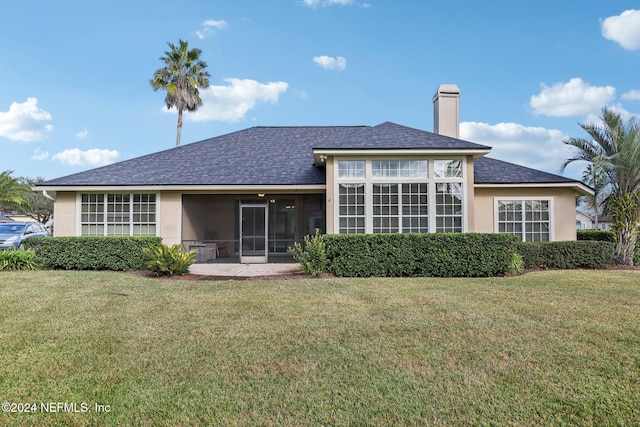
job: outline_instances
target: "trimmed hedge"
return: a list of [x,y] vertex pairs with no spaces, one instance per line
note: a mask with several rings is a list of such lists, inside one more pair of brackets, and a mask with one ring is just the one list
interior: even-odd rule
[[326,244],[327,268],[329,272],[338,276],[357,277],[390,277],[413,276],[455,277],[477,277],[500,276],[508,273],[516,250],[516,237],[504,234],[456,233],[439,233],[429,234],[407,233],[405,234],[371,234],[327,235],[323,236]]
[[[613,232],[608,230],[577,230],[577,240],[582,241],[600,241],[611,242],[615,243],[615,236]],[[633,259],[634,265],[640,265],[640,251],[638,241],[640,241],[640,235],[634,249],[634,257]]]
[[607,241],[558,241],[556,242],[518,242],[517,247],[518,253],[522,255],[525,269],[545,268],[560,269],[574,269],[578,268],[597,269],[602,269],[614,264],[613,255],[615,244]]
[[577,241],[596,241],[615,242],[615,237],[612,231],[605,230],[577,230]]
[[111,270],[118,271],[146,269],[146,260],[141,248],[161,244],[163,238],[157,237],[119,237],[49,237],[38,239],[29,239],[24,242],[26,247],[34,249],[36,253],[36,260],[44,269],[81,270]]

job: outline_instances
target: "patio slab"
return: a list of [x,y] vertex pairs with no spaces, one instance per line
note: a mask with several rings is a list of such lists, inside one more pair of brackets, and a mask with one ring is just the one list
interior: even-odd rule
[[276,263],[256,264],[222,263],[202,263],[200,264],[192,264],[189,269],[191,274],[208,276],[241,277],[266,276],[272,275],[295,274],[301,272],[299,264],[291,263]]

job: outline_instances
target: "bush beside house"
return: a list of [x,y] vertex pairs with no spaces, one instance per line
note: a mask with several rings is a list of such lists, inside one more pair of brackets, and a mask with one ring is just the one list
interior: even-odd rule
[[158,237],[126,237],[50,237],[39,239],[29,239],[24,243],[25,247],[33,249],[36,253],[36,261],[45,269],[81,270],[112,270],[117,271],[145,269],[147,260],[143,253],[142,248],[161,244],[162,239]]
[[602,269],[614,264],[614,260],[613,256],[614,252],[615,244],[610,242],[602,241],[559,241],[557,242],[519,242],[517,245],[517,252],[522,255],[524,263],[524,268],[529,269],[543,268],[560,269],[575,269],[579,268],[596,269]]
[[516,238],[507,234],[473,233],[445,233],[425,234],[410,233],[406,234],[368,234],[346,235],[324,235],[326,247],[327,271],[338,276],[361,277],[377,276],[382,277],[421,276],[448,277],[481,277],[505,275],[509,272],[516,252]]

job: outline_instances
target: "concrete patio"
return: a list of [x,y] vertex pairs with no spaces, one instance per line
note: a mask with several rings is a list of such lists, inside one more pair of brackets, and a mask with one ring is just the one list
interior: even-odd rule
[[291,263],[277,263],[255,264],[225,263],[198,263],[190,266],[190,273],[198,275],[232,277],[249,277],[260,276],[277,275],[301,273],[299,264]]

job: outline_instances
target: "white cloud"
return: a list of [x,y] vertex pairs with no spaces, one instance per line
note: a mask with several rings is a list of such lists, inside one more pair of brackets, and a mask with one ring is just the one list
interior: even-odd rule
[[640,100],[640,90],[632,90],[630,91],[625,93],[621,95],[621,98],[624,100]]
[[204,39],[210,37],[215,34],[215,30],[224,30],[228,29],[228,23],[224,20],[208,20],[202,23],[202,29],[197,31],[196,30],[196,34],[199,39]]
[[568,83],[557,83],[550,87],[542,83],[541,86],[541,92],[537,95],[531,95],[530,104],[533,109],[534,114],[538,115],[557,116],[561,117],[583,115],[599,110],[605,105],[615,98],[615,88],[611,86],[592,86],[585,82],[580,78],[572,78]]
[[315,8],[319,6],[324,7],[336,5],[340,5],[343,6],[348,5],[355,4],[355,0],[303,0],[302,3],[308,7]]
[[[278,102],[280,95],[287,91],[288,84],[284,82],[275,82],[261,83],[254,80],[246,79],[228,78],[223,81],[230,84],[226,86],[219,86],[213,85],[199,92],[204,104],[194,113],[188,114],[184,118],[193,121],[211,121],[236,122],[244,119],[247,112],[254,109],[258,103],[274,103]],[[174,109],[168,111],[176,113]]]
[[540,127],[529,127],[514,123],[500,123],[493,125],[477,122],[461,122],[460,127],[460,133],[461,139],[485,145],[492,146],[490,157],[557,174],[561,164],[570,155],[570,148],[561,141],[567,137],[560,130],[548,129]]
[[621,45],[625,50],[633,50],[640,49],[640,10],[631,9],[623,12],[617,16],[612,16],[605,19],[601,22],[601,33],[604,38],[614,41]]
[[49,155],[48,151],[43,151],[39,148],[37,148],[34,150],[34,154],[32,157],[33,160],[41,160],[39,161],[46,160],[49,156]]
[[52,156],[52,160],[57,161],[65,165],[74,166],[104,166],[115,162],[119,158],[120,154],[117,150],[99,149],[91,149],[83,151],[78,148],[74,148],[65,150]]
[[53,130],[53,125],[45,123],[52,120],[52,115],[37,106],[39,100],[29,97],[26,102],[22,103],[13,102],[7,112],[0,111],[0,136],[14,141],[27,142],[43,139],[47,134]]
[[344,57],[340,56],[334,58],[329,56],[324,55],[322,56],[317,56],[313,58],[313,62],[319,65],[323,68],[329,70],[336,70],[341,71],[346,68],[347,62]]
[[84,130],[78,132],[75,134],[76,138],[81,139],[83,139],[87,137],[88,136],[88,132],[86,129],[82,129]]

